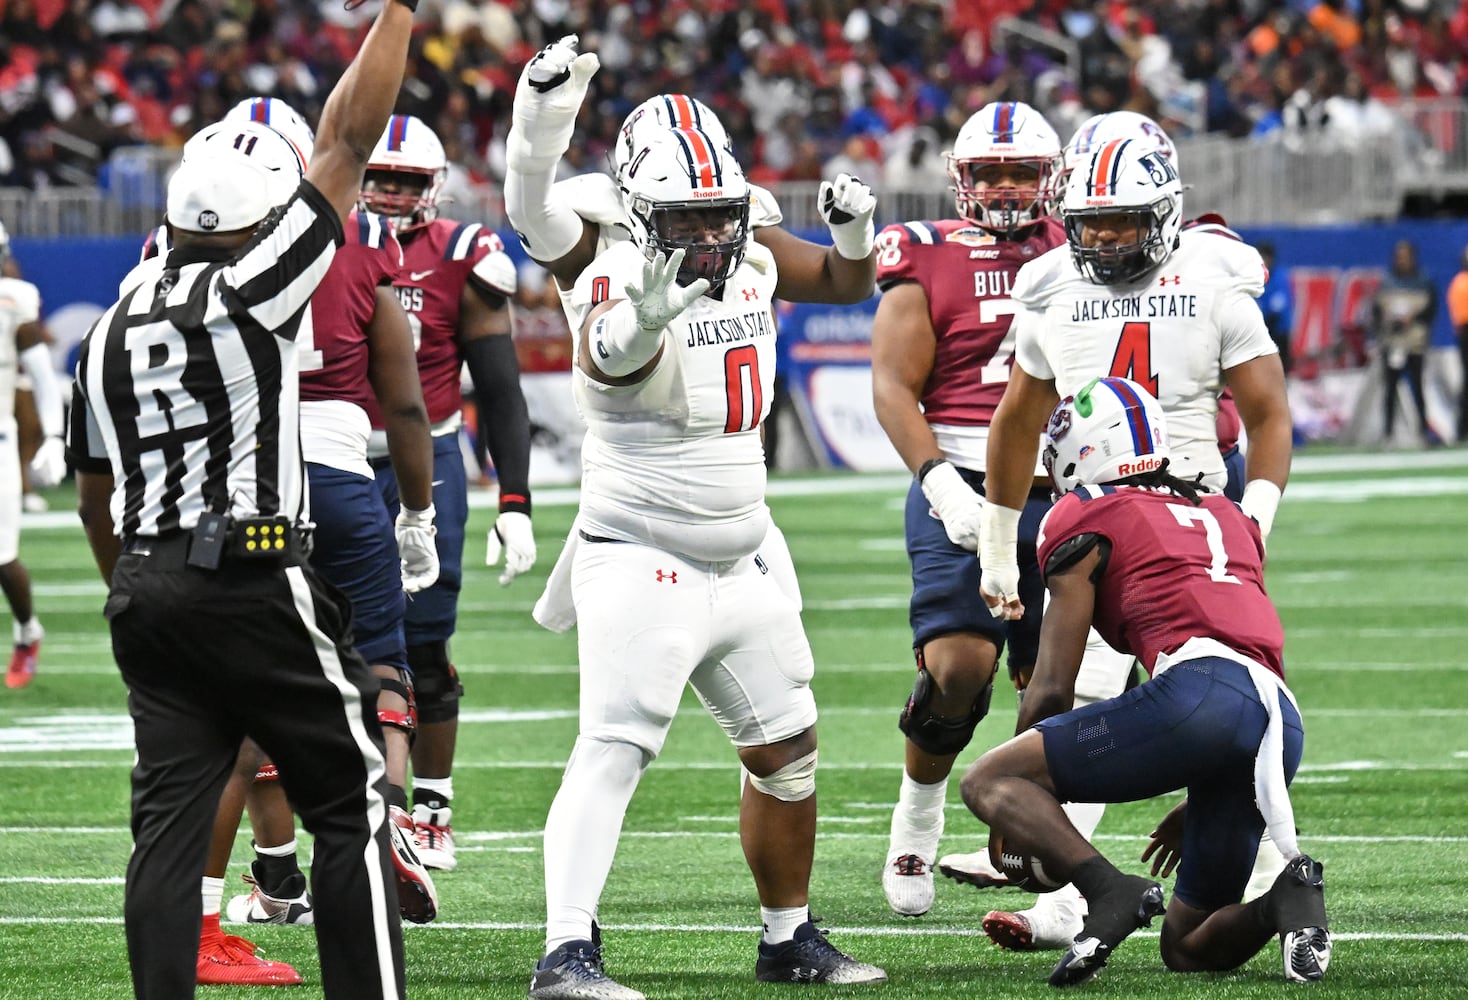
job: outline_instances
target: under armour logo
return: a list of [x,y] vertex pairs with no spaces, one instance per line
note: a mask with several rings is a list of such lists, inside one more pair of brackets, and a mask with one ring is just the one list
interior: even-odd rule
[[741,291],[745,301],[751,301],[758,300],[759,296],[758,290],[755,288],[746,288]]
[[677,571],[665,571],[660,569],[656,571],[656,581],[660,583],[663,582],[677,583]]
[[1181,280],[1181,275],[1174,275],[1168,276],[1164,275],[1159,280],[1159,285],[1166,287],[1170,281],[1174,285],[1180,284]]

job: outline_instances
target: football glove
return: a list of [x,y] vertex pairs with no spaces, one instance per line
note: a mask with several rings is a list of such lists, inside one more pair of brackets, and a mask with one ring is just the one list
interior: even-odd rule
[[39,488],[48,488],[56,485],[64,479],[67,471],[67,464],[65,454],[65,446],[61,438],[52,436],[43,440],[30,464],[31,477],[33,485]]
[[980,592],[993,617],[1011,620],[1019,619],[1023,614],[1024,608],[1018,595],[1020,574],[1017,562],[1018,527],[1022,511],[987,502],[983,507],[979,540],[979,556],[981,567]]
[[662,331],[693,302],[702,296],[710,286],[708,279],[698,278],[686,287],[677,284],[678,271],[685,256],[685,249],[679,248],[666,257],[660,255],[644,264],[642,288],[630,283],[624,289],[627,298],[633,305],[638,325],[646,332]]
[[1275,483],[1266,479],[1254,479],[1247,483],[1240,501],[1240,506],[1244,513],[1258,523],[1262,539],[1267,542],[1281,497],[1281,490]]
[[486,566],[497,566],[502,552],[505,559],[504,569],[499,578],[500,586],[506,586],[517,576],[531,568],[538,556],[530,516],[518,511],[501,512],[487,537]]
[[512,128],[507,139],[507,157],[510,168],[525,171],[553,168],[567,148],[591,78],[599,68],[599,59],[594,53],[577,53],[578,37],[572,33],[549,45],[532,58],[523,71],[512,100]]
[[941,521],[950,540],[953,544],[972,552],[977,551],[983,502],[975,491],[964,481],[956,468],[950,462],[944,461],[931,467],[920,481],[922,492]]
[[437,579],[440,572],[440,564],[434,540],[436,534],[434,505],[430,504],[427,509],[418,512],[402,507],[395,523],[395,533],[400,552],[402,585],[405,592],[414,593],[429,588]]
[[877,201],[869,186],[853,176],[841,172],[833,181],[823,181],[819,189],[817,203],[820,215],[830,229],[834,245],[840,255],[850,260],[864,260],[871,254],[874,243],[874,214]]

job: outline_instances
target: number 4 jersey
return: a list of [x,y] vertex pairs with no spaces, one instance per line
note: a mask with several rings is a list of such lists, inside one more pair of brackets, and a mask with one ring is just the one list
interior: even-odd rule
[[965,220],[916,221],[889,226],[877,236],[878,284],[884,291],[906,281],[922,286],[936,339],[932,370],[920,398],[924,413],[944,454],[956,464],[978,471],[985,470],[987,429],[1007,383],[1015,346],[1011,323],[1015,307],[1011,299],[1016,274],[1023,265],[1066,243],[1060,223],[1045,218],[1014,241],[1002,240]]
[[1022,268],[1015,284],[1015,361],[1026,373],[1040,380],[1053,380],[1062,399],[1098,376],[1122,376],[1146,386],[1160,401],[1167,416],[1172,470],[1184,480],[1202,472],[1210,489],[1220,492],[1226,480],[1215,424],[1224,370],[1277,351],[1254,299],[1262,292],[1267,272],[1256,250],[1239,240],[1208,229],[1183,230],[1178,247],[1166,261],[1143,278],[1129,284],[1103,285],[1088,281],[1076,269],[1068,246],[1057,248]]
[[1282,676],[1283,633],[1279,618],[1262,582],[1264,550],[1257,524],[1226,498],[1208,494],[1199,506],[1168,491],[1136,487],[1084,486],[1060,499],[1043,520],[1037,549],[1042,568],[1065,541],[1090,532],[1105,538],[1112,548],[1097,586],[1093,626],[1114,649],[1137,656],[1151,673],[1159,653],[1173,653],[1191,638],[1211,638]]

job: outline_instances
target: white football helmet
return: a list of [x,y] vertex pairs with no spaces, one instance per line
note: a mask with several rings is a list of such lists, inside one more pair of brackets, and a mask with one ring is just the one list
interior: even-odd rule
[[1145,149],[1154,149],[1162,153],[1180,173],[1179,159],[1176,147],[1165,131],[1149,117],[1138,112],[1123,110],[1093,116],[1082,123],[1066,145],[1063,153],[1062,176],[1059,189],[1063,191],[1071,172],[1100,146],[1113,139],[1129,138],[1138,140]]
[[1053,483],[1057,498],[1083,485],[1102,485],[1159,469],[1169,456],[1164,415],[1160,403],[1143,387],[1125,378],[1109,377],[1094,379],[1074,395],[1061,400],[1050,416],[1041,457]]
[[[996,102],[986,105],[968,119],[959,132],[952,151],[945,154],[959,215],[984,228],[1011,238],[1016,230],[1029,226],[1053,212],[1058,190],[1054,184],[1059,167],[1061,149],[1058,135],[1040,113],[1021,102]],[[1031,187],[993,187],[988,176],[994,165],[1015,164],[1034,169],[1036,179]]]
[[[295,143],[271,127],[250,120],[224,120],[205,127],[189,139],[183,147],[180,167],[169,181],[168,218],[176,227],[201,232],[225,232],[248,227],[264,219],[271,209],[285,204],[296,193],[306,169],[305,154]],[[220,187],[223,175],[210,180],[208,172],[210,164],[234,164],[220,168],[242,185],[234,204],[225,205],[221,190],[204,197],[203,191]],[[263,179],[263,184],[250,180],[236,169],[242,163]],[[187,177],[180,179],[185,167],[192,167]],[[185,197],[190,188],[198,197]]]
[[710,292],[716,292],[744,257],[747,248],[750,192],[741,168],[730,152],[701,131],[662,128],[649,136],[645,130],[637,134],[644,143],[630,159],[622,186],[624,206],[634,240],[649,260],[682,248],[687,252],[677,280],[681,286],[703,277],[711,282]]
[[[1137,279],[1168,259],[1177,246],[1182,224],[1182,186],[1170,161],[1160,151],[1143,147],[1136,139],[1115,139],[1096,149],[1071,175],[1062,200],[1061,213],[1074,262],[1084,277],[1097,284],[1124,284]],[[1086,246],[1085,235],[1087,224],[1101,217],[1121,220],[1129,229],[1134,222],[1137,236],[1131,241]]]
[[627,167],[634,155],[647,145],[653,132],[666,129],[693,129],[703,132],[712,143],[733,153],[732,145],[726,130],[713,111],[700,101],[683,94],[662,94],[648,99],[636,107],[624,120],[610,155],[613,177],[621,185]]
[[447,178],[447,159],[442,143],[431,129],[419,118],[408,115],[393,115],[373,151],[366,167],[359,205],[364,209],[387,217],[398,232],[419,228],[433,222],[438,216],[437,200]]
[[283,100],[269,97],[253,97],[242,100],[227,112],[222,121],[252,121],[269,126],[286,137],[301,151],[303,160],[309,164],[314,145],[314,133],[302,116]]

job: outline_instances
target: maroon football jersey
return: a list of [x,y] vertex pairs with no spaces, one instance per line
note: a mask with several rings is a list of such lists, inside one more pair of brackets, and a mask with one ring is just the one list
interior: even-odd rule
[[376,311],[375,297],[378,286],[390,286],[398,276],[403,251],[384,217],[356,210],[344,225],[345,242],[338,250],[326,274],[311,301],[311,344],[300,341],[300,400],[346,400],[374,412],[376,401],[368,378],[369,358],[367,328]]
[[1193,637],[1213,638],[1282,676],[1283,631],[1279,618],[1263,583],[1263,543],[1256,523],[1227,498],[1208,494],[1200,507],[1165,490],[1087,486],[1065,496],[1053,507],[1042,524],[1038,553],[1042,569],[1062,542],[1086,532],[1106,537],[1113,547],[1102,578],[1097,584],[1093,626],[1115,649],[1138,656],[1150,673],[1160,653],[1172,653]]
[[1023,264],[1066,242],[1062,224],[1048,217],[1027,231],[1024,240],[1006,241],[965,220],[897,223],[884,229],[877,239],[878,284],[884,289],[905,280],[920,283],[928,299],[930,319],[937,338],[934,366],[920,398],[929,423],[988,426],[1004,390],[1013,363],[1014,341],[1009,332],[1014,308],[1009,298],[1014,276]]
[[1230,389],[1225,389],[1219,400],[1216,427],[1220,452],[1226,454],[1238,444],[1242,426],[1241,419]]
[[[462,406],[460,373],[462,362],[456,339],[459,324],[461,296],[473,270],[486,256],[503,253],[503,244],[495,232],[477,223],[460,223],[440,218],[419,229],[401,235],[404,263],[394,287],[413,325],[422,391],[430,422],[435,424],[456,414]],[[375,407],[368,411],[374,427],[381,428],[384,423]],[[509,265],[509,288],[496,288],[507,296],[513,293],[513,265]]]

